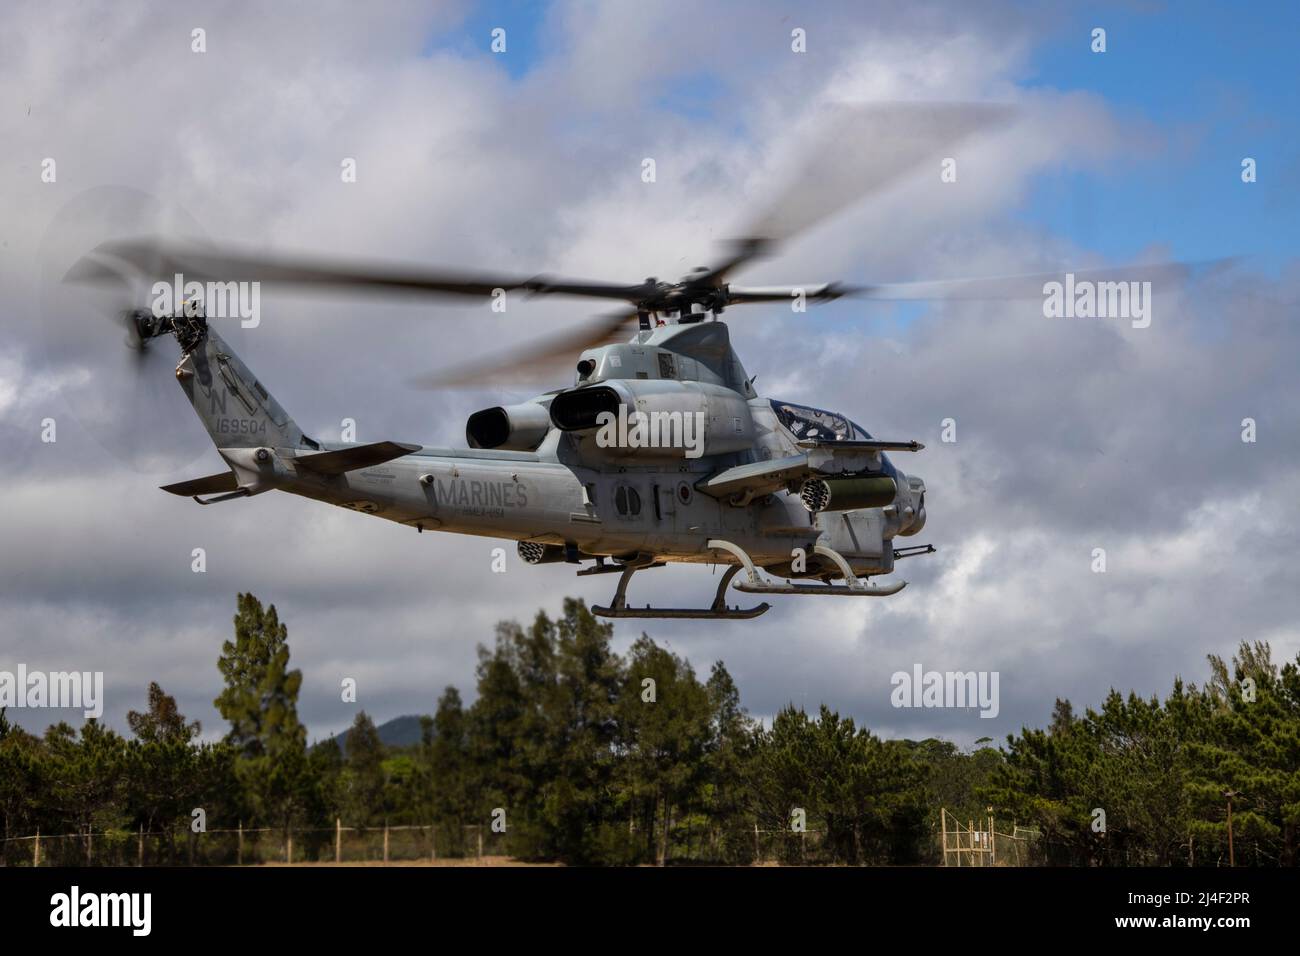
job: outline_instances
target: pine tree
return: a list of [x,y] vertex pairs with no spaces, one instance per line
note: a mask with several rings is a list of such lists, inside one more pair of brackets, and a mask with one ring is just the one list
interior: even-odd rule
[[353,826],[367,826],[376,821],[383,822],[386,809],[383,798],[385,781],[384,768],[385,749],[373,721],[364,710],[358,713],[346,737],[345,755],[346,759],[343,781],[343,798],[346,816]]
[[[428,773],[429,810],[432,821],[443,836],[441,845],[459,851],[465,827],[474,811],[475,803],[473,787],[480,777],[471,761],[468,720],[459,693],[455,687],[448,686],[439,700],[436,712],[425,729],[422,745]],[[486,811],[480,808],[480,816]]]
[[[8,722],[4,710],[0,708],[0,828],[5,839],[33,832],[38,824],[37,818],[43,797],[48,793],[50,766],[43,749],[36,738]],[[5,842],[3,862],[9,862],[8,857],[20,849],[18,844]]]
[[288,669],[290,651],[287,641],[287,627],[280,622],[274,604],[265,609],[254,595],[240,593],[237,599],[238,610],[234,618],[235,641],[224,641],[218,665],[227,685],[214,702],[219,713],[232,725],[226,739],[247,757],[278,756],[286,751],[301,749],[305,743],[305,730],[297,718],[296,703],[302,679],[301,671]]
[[274,604],[265,609],[253,594],[238,594],[234,641],[224,641],[218,665],[227,685],[213,703],[231,726],[226,740],[240,755],[235,770],[249,802],[248,809],[265,821],[278,824],[287,832],[296,817],[319,817],[322,811],[314,764],[307,758],[305,729],[297,717],[296,704],[303,675],[297,670],[290,670],[286,626],[280,622]]
[[188,724],[179,712],[175,698],[166,694],[157,682],[151,682],[148,689],[148,710],[143,713],[132,710],[127,715],[128,724],[137,738],[144,743],[159,743],[178,742],[187,744],[201,733],[201,724],[197,721]]
[[702,806],[707,772],[706,752],[712,735],[713,710],[707,689],[700,684],[688,662],[660,646],[643,634],[629,649],[619,706],[620,742],[631,796],[637,806],[646,842],[644,850],[662,866],[670,855],[673,828]]
[[[1197,852],[1207,863],[1212,852],[1218,860],[1227,861],[1227,791],[1233,792],[1234,854],[1239,864],[1248,860],[1294,867],[1298,861],[1300,830],[1300,670],[1291,662],[1280,670],[1272,662],[1269,644],[1242,642],[1229,667],[1220,657],[1210,656],[1212,678],[1205,691],[1209,730],[1205,740],[1194,747],[1196,763],[1188,791],[1196,811],[1192,829],[1205,849]],[[1265,857],[1251,860],[1248,847]]]

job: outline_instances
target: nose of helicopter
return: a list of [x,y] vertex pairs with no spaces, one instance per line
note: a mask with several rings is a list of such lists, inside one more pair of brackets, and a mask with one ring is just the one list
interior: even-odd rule
[[918,476],[903,475],[899,473],[900,509],[899,514],[901,521],[900,534],[906,536],[914,535],[924,528],[926,521],[926,512],[925,507],[926,489],[924,481]]

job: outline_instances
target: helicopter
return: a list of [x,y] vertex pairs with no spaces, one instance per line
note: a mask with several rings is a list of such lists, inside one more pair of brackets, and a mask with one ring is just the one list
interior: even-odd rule
[[[712,266],[698,267],[677,280],[622,283],[351,263],[140,238],[103,242],[68,270],[68,281],[98,282],[133,270],[142,274],[264,281],[328,290],[343,289],[485,300],[503,294],[554,295],[619,301],[623,308],[527,350],[501,369],[576,358],[572,382],[520,403],[483,408],[467,416],[464,448],[441,448],[394,440],[361,444],[325,441],[306,435],[219,333],[197,298],[170,312],[131,307],[117,312],[136,350],[170,337],[181,349],[174,376],[227,467],[218,473],[161,487],[205,506],[278,490],[372,515],[413,529],[511,539],[525,564],[569,563],[579,575],[620,574],[611,603],[591,610],[609,618],[753,619],[771,605],[728,606],[727,587],[752,595],[883,597],[901,592],[907,582],[876,583],[903,559],[935,552],[933,545],[902,545],[927,525],[926,483],[896,466],[889,455],[919,453],[920,441],[877,438],[845,414],[759,395],[735,350],[723,314],[740,305],[832,301],[845,296],[887,300],[1040,296],[1045,275],[873,285],[738,286],[730,280],[736,272],[866,193],[882,189],[973,133],[1003,121],[1005,109],[973,104],[892,104],[856,109],[852,151],[820,143],[813,162]],[[632,575],[672,562],[726,565],[708,607],[635,607],[626,598]],[[422,385],[484,382],[487,368],[473,367]],[[834,127],[841,138],[852,125],[840,114]]]

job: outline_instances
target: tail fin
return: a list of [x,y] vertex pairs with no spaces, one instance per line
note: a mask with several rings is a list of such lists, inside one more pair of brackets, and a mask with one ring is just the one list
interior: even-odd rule
[[317,444],[304,436],[297,425],[219,335],[209,327],[198,345],[177,368],[178,380],[217,448],[279,447],[298,448],[318,448]]

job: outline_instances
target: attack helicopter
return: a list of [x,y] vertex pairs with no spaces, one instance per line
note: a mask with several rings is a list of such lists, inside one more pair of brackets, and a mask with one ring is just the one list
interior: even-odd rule
[[[843,207],[922,168],[971,134],[1002,122],[1005,108],[967,104],[891,104],[841,112],[803,170],[714,265],[697,268],[676,281],[611,282],[400,267],[275,255],[153,238],[110,239],[80,259],[65,277],[77,282],[118,281],[126,274],[275,283],[312,289],[399,293],[474,300],[515,293],[618,301],[622,307],[494,366],[464,369],[423,385],[483,383],[489,371],[543,364],[565,356],[575,365],[572,382],[521,403],[484,408],[467,416],[464,448],[437,448],[398,440],[360,444],[324,441],[306,434],[223,338],[197,299],[170,313],[136,306],[114,312],[138,351],[172,338],[181,350],[174,377],[228,468],[218,473],[162,487],[206,506],[278,490],[380,517],[420,532],[436,531],[512,540],[527,565],[568,562],[582,575],[619,574],[613,600],[593,612],[611,618],[751,619],[771,605],[728,606],[727,587],[752,595],[878,597],[898,594],[906,582],[876,583],[902,559],[934,552],[930,545],[900,545],[926,527],[926,482],[896,467],[889,454],[915,454],[924,448],[918,440],[877,438],[847,415],[760,395],[733,347],[724,313],[740,305],[832,301],[844,296],[887,300],[1037,296],[1044,276],[853,286],[838,283],[748,288],[731,282],[736,272]],[[626,593],[633,575],[672,562],[726,565],[708,607],[632,607]]]

